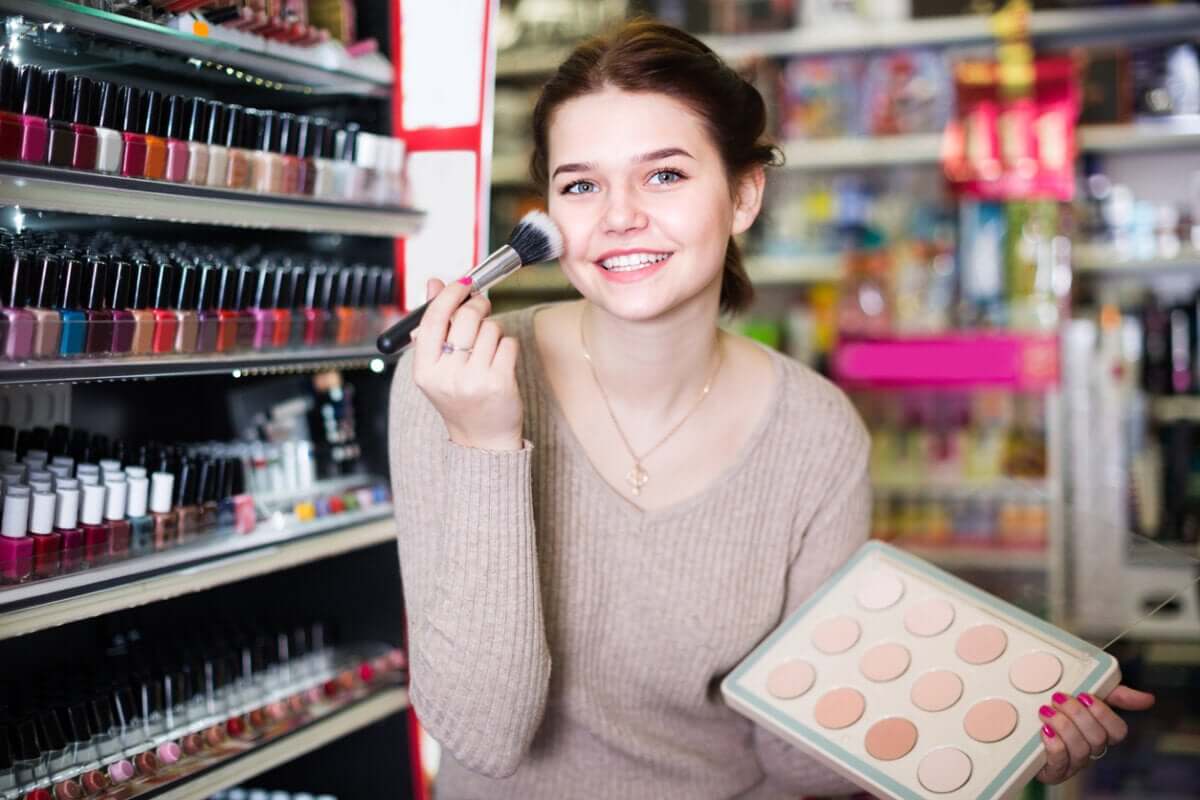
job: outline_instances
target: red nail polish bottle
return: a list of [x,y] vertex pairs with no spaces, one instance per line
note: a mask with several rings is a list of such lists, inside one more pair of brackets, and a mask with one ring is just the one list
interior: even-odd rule
[[74,135],[74,144],[71,161],[71,168],[85,170],[96,170],[98,165],[99,139],[95,126],[98,122],[99,114],[99,104],[93,104],[94,84],[90,79],[84,76],[74,76],[71,80],[72,122],[71,128]]
[[354,271],[344,267],[337,271],[337,280],[334,303],[334,318],[335,333],[331,338],[333,342],[339,345],[348,345],[352,341],[357,311],[353,306],[354,300]]
[[272,337],[272,347],[281,348],[288,346],[291,330],[291,317],[292,277],[291,271],[282,267],[273,268],[275,275],[272,288],[272,304],[274,319],[274,331]]
[[93,484],[83,484],[82,491],[81,527],[84,539],[84,548],[83,559],[85,564],[89,566],[101,565],[107,561],[109,550],[109,526],[103,518],[107,491],[103,485]]
[[395,275],[393,270],[381,266],[381,276],[378,300],[378,329],[372,333],[377,334],[387,329],[400,320],[403,316],[399,306],[395,286]]
[[323,267],[314,267],[308,271],[304,294],[304,306],[303,313],[305,320],[303,339],[304,345],[311,346],[325,344],[331,314],[325,307],[325,298],[328,297],[332,276],[329,270]]
[[152,345],[153,352],[161,354],[174,352],[178,323],[178,318],[173,308],[172,292],[174,288],[173,284],[175,269],[165,262],[160,264],[154,289],[152,305],[155,323]]
[[0,61],[0,159],[14,161],[20,159],[23,134],[22,116],[20,112],[20,96],[17,67],[11,61]]
[[113,560],[120,560],[126,558],[129,552],[131,537],[131,526],[126,517],[126,507],[128,484],[123,471],[106,475],[107,480],[105,484],[107,492],[105,519],[109,529],[109,557]]
[[33,565],[34,575],[40,578],[50,577],[59,574],[61,567],[62,535],[54,531],[53,523],[57,498],[55,494],[48,492],[35,492],[32,496],[32,508],[30,516],[29,532],[33,547]]
[[274,300],[277,278],[277,270],[263,267],[257,270],[255,285],[253,306],[248,309],[254,320],[254,335],[252,345],[254,351],[273,348],[276,318]]
[[224,267],[219,270],[219,276],[216,299],[217,335],[214,348],[215,352],[233,352],[237,346],[237,334],[240,315],[236,308],[236,298],[238,271],[231,267]]
[[122,131],[122,139],[124,146],[121,165],[121,175],[127,177],[143,177],[146,164],[147,149],[145,135],[141,133],[142,117],[141,112],[142,101],[140,89],[129,86],[121,86],[118,92],[118,102],[120,109],[119,125]]
[[84,535],[78,524],[78,514],[80,502],[80,493],[79,482],[75,479],[59,479],[56,486],[57,502],[57,511],[55,523],[55,532],[61,536],[61,572],[66,573],[73,572],[79,568],[82,562],[84,546]]
[[129,307],[132,281],[134,273],[134,266],[126,261],[117,261],[112,264],[113,277],[111,283],[110,305],[112,320],[112,338],[109,349],[114,354],[126,354],[132,350],[136,331],[137,320]]

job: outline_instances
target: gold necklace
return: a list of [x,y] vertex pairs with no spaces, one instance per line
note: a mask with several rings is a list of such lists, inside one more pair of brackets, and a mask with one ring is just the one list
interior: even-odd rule
[[593,378],[602,397],[611,420],[622,442],[634,463],[626,478],[634,496],[639,496],[650,477],[643,465],[643,461],[671,437],[695,412],[708,394],[723,362],[723,352],[720,341],[720,333],[717,334],[716,363],[696,402],[686,414],[655,444],[639,456],[634,451],[618,422],[608,397],[601,383],[594,363],[586,345],[584,330],[584,315],[588,312],[586,307],[581,315],[580,340],[584,358],[588,362]]

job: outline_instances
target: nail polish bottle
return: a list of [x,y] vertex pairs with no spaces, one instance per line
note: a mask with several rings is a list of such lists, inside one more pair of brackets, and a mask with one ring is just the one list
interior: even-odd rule
[[310,194],[319,199],[332,199],[335,195],[335,179],[336,165],[333,160],[335,133],[331,122],[324,119],[316,119],[312,124],[310,135],[310,155],[313,161],[315,177],[312,190]]
[[251,181],[254,191],[264,194],[281,192],[283,185],[283,162],[280,154],[280,114],[272,111],[260,111],[258,115],[256,151],[253,159]]
[[198,493],[200,501],[200,518],[199,527],[202,532],[211,532],[216,528],[217,524],[218,507],[217,494],[219,488],[217,483],[218,461],[208,458],[201,460],[200,465],[198,484],[199,486]]
[[363,343],[377,334],[379,315],[378,311],[379,273],[372,268],[359,267],[362,277],[362,298],[355,340],[358,343]]
[[78,516],[80,501],[80,485],[77,479],[69,478],[60,478],[56,485],[56,509],[55,532],[61,536],[61,566],[64,573],[72,572],[78,569],[82,562],[84,546],[84,533],[78,525]]
[[303,341],[306,346],[316,346],[325,344],[329,323],[330,315],[324,306],[324,294],[328,289],[330,277],[329,270],[323,267],[309,268],[304,290],[304,306],[303,315],[305,322]]
[[3,510],[3,517],[0,521],[0,582],[10,584],[23,582],[32,576],[33,564],[33,544],[27,533],[31,491],[28,486],[13,485],[6,487]]
[[289,344],[289,338],[291,331],[291,310],[290,305],[292,294],[292,275],[291,270],[281,266],[274,269],[275,274],[272,289],[272,304],[274,311],[274,330],[271,342],[271,346],[275,348],[286,348]]
[[165,174],[166,180],[176,183],[184,183],[188,177],[190,156],[188,142],[184,140],[187,111],[184,98],[178,95],[170,95],[166,105],[166,163]]
[[199,285],[195,307],[198,324],[195,352],[208,353],[216,352],[221,323],[220,312],[218,311],[216,298],[222,271],[216,267],[206,266],[199,269]]
[[198,500],[198,467],[195,462],[185,459],[181,462],[176,487],[175,509],[178,516],[179,542],[184,543],[189,542],[200,532],[201,510]]
[[32,278],[33,259],[27,253],[12,253],[8,260],[10,267],[4,286],[7,291],[2,299],[3,305],[0,309],[0,316],[7,324],[7,334],[4,351],[7,358],[13,360],[21,360],[31,357],[35,321],[35,317],[28,309],[30,297],[29,285]]
[[41,69],[33,65],[26,64],[19,67],[18,78],[22,99],[22,114],[21,119],[22,129],[21,160],[30,163],[45,164],[47,156],[48,134],[46,121],[43,111],[43,101],[48,102],[48,97],[44,96],[44,75]]
[[132,354],[141,355],[153,352],[153,339],[155,327],[154,312],[150,309],[153,271],[153,267],[149,262],[139,259],[133,266],[132,293],[128,306],[128,312],[133,321],[133,333],[128,352]]
[[102,483],[84,483],[81,477],[82,506],[81,511],[81,527],[84,539],[84,549],[83,558],[85,566],[95,566],[103,564],[107,560],[109,549],[109,527],[103,518],[106,503],[107,489]]
[[62,534],[54,530],[54,526],[57,497],[53,492],[33,492],[32,497],[32,508],[30,516],[29,531],[32,546],[34,575],[39,578],[53,577],[61,571]]
[[174,546],[179,540],[178,515],[172,506],[172,501],[175,479],[172,473],[160,470],[151,476],[150,499],[150,510],[153,521],[153,535],[154,549],[160,551]]
[[202,185],[206,184],[209,165],[209,150],[205,139],[208,120],[208,104],[203,98],[193,97],[187,103],[187,117],[186,134],[189,158],[186,182],[192,185]]
[[[11,249],[2,248],[0,252],[0,304],[8,297],[11,291],[11,272],[14,259]],[[0,313],[0,355],[6,350],[9,330],[9,319]]]
[[141,128],[146,144],[146,159],[143,169],[144,177],[162,181],[166,176],[167,152],[166,129],[162,97],[158,91],[146,90],[142,105],[143,116]]
[[98,120],[98,106],[95,101],[93,81],[84,76],[73,76],[69,81],[71,109],[71,130],[74,138],[70,166],[75,169],[86,170],[96,170],[98,165],[99,139],[95,125]]
[[122,133],[123,150],[120,174],[126,177],[144,177],[147,153],[147,145],[145,137],[141,130],[143,122],[142,109],[143,104],[141,91],[133,86],[122,85],[118,91],[119,123]]
[[75,143],[75,135],[71,125],[71,107],[69,95],[69,84],[65,73],[56,70],[47,73],[46,79],[49,92],[47,130],[47,163],[52,166],[67,168],[72,166]]
[[213,351],[223,353],[232,352],[236,349],[238,327],[241,316],[236,309],[236,299],[238,272],[236,268],[227,266],[218,269],[218,282],[216,292],[217,335]]
[[[351,343],[354,335],[358,310],[356,306],[357,299],[355,293],[356,284],[355,277],[355,272],[352,268],[344,267],[338,271],[334,313],[336,328],[336,333],[332,341],[339,345],[347,345]],[[362,282],[357,282],[360,287]]]
[[273,304],[273,296],[276,280],[276,271],[263,266],[257,270],[253,304],[248,310],[254,319],[254,337],[250,347],[255,350],[271,349],[274,341],[276,316]]
[[208,106],[209,116],[207,134],[206,138],[209,152],[209,168],[206,185],[217,188],[224,187],[228,176],[228,153],[224,143],[226,134],[224,105],[217,101],[209,101]]
[[111,284],[110,304],[112,317],[112,339],[109,351],[115,355],[129,354],[133,349],[134,339],[137,332],[137,319],[130,307],[130,301],[134,269],[134,265],[127,261],[122,260],[112,263],[113,274]]
[[159,264],[154,290],[152,305],[155,323],[152,347],[154,353],[161,354],[174,352],[178,329],[178,317],[173,306],[174,275],[176,271],[170,264],[163,262]]
[[60,262],[58,306],[62,324],[59,354],[63,357],[81,355],[85,350],[87,335],[87,317],[81,301],[81,288],[83,280],[84,266],[81,261],[73,257],[63,257]]
[[[57,794],[52,794],[50,800],[60,800],[64,797],[82,798],[81,789],[75,784],[73,794],[63,794],[64,783],[61,779],[63,774],[74,765],[74,752],[68,748],[55,708],[48,708],[43,705],[36,716],[40,741],[47,764],[47,772],[56,785],[54,788],[59,790]],[[56,688],[55,693],[61,691]]]
[[4,59],[0,64],[0,160],[20,160],[23,135],[21,107],[21,98],[17,66],[10,61]]
[[199,317],[196,309],[197,299],[197,268],[185,267],[178,271],[177,289],[174,307],[177,321],[177,332],[174,347],[176,353],[192,353],[196,352],[199,329]]
[[127,513],[130,530],[130,555],[136,556],[155,551],[154,520],[148,512],[150,480],[145,467],[132,465],[125,468],[127,491]]
[[245,136],[248,124],[253,118],[240,105],[228,105],[225,141],[228,156],[228,163],[225,187],[232,189],[250,189],[251,160],[252,154],[246,146]]
[[31,784],[41,779],[45,772],[45,765],[37,739],[36,724],[33,717],[27,717],[16,724],[16,735],[12,742],[15,756],[13,771],[18,784],[25,785]]
[[101,475],[99,466],[93,463],[85,463],[76,464],[76,479],[80,482],[81,486],[88,485],[99,485],[101,482]]
[[289,141],[289,149],[296,158],[296,174],[294,194],[311,196],[315,181],[315,167],[310,154],[310,138],[315,139],[310,117],[301,115],[295,118],[292,135]]
[[360,170],[355,163],[358,137],[360,130],[359,124],[351,122],[342,127],[335,136],[335,193],[341,200],[354,201],[361,186]]
[[124,143],[121,130],[117,130],[120,95],[115,85],[108,81],[99,81],[94,85],[93,94],[96,99],[94,115],[97,149],[94,170],[108,174],[119,173],[123,164]]
[[355,163],[357,167],[356,181],[350,201],[362,204],[375,204],[377,197],[377,184],[379,180],[379,165],[381,137],[361,130],[357,138],[355,154]]
[[106,475],[105,487],[107,492],[105,519],[109,529],[109,557],[113,560],[120,560],[128,555],[131,539],[131,525],[125,518],[128,492],[128,484],[124,472],[116,472]]
[[108,263],[103,257],[93,256],[86,261],[83,277],[83,303],[87,317],[87,334],[85,346],[85,352],[90,355],[105,354],[110,352],[113,339],[113,313],[108,307]]
[[290,293],[286,303],[290,313],[290,330],[287,340],[288,344],[294,347],[304,344],[307,321],[305,299],[307,288],[309,268],[302,266],[294,266],[289,270],[290,280]]
[[399,304],[395,286],[395,271],[386,267],[378,267],[382,274],[380,283],[379,298],[379,312],[380,318],[378,323],[379,329],[374,333],[380,333],[400,321],[403,315]]
[[57,308],[58,296],[58,282],[60,266],[58,260],[48,253],[43,253],[37,258],[31,307],[27,310],[34,316],[34,327],[31,345],[31,355],[35,358],[58,358],[61,341],[62,322],[60,313]]

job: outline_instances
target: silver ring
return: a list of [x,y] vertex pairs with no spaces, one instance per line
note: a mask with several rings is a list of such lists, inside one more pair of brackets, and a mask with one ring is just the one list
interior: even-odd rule
[[471,353],[474,348],[470,346],[464,347],[459,347],[448,342],[442,342],[441,351],[444,354],[450,354],[457,352]]
[[1099,760],[1105,756],[1107,752],[1107,746],[1105,746],[1099,755],[1090,755],[1090,759],[1096,761],[1094,760]]

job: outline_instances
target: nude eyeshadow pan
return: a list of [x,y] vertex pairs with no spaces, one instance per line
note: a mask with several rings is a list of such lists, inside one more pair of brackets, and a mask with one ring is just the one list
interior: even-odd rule
[[1037,711],[1053,692],[1088,692],[1103,698],[1121,679],[1113,657],[913,555],[879,541],[864,546],[732,671],[721,684],[729,706],[814,756],[877,797],[910,800],[1001,800],[1020,790],[1045,763]]

